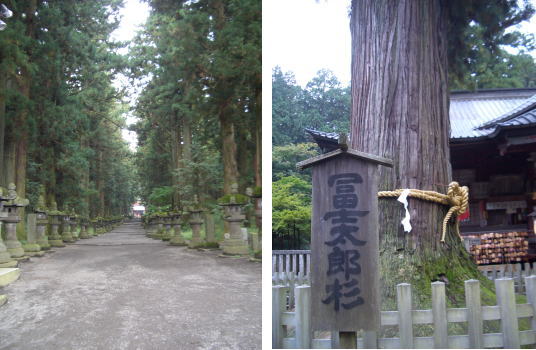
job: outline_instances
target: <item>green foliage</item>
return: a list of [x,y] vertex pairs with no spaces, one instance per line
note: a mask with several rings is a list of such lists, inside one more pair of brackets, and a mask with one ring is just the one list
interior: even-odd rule
[[311,192],[312,188],[310,183],[294,176],[286,176],[272,183],[272,204],[273,208],[272,219],[272,230],[284,230],[290,225],[295,224],[297,228],[307,236],[310,236],[311,222]]
[[[452,86],[472,89],[478,86],[478,80],[474,76],[481,74],[484,67],[491,70],[498,69],[494,67],[504,58],[508,56],[501,46],[515,47],[531,51],[534,47],[534,35],[525,35],[515,30],[509,29],[517,24],[530,18],[534,13],[534,8],[526,1],[522,2],[515,0],[498,0],[493,2],[476,0],[454,0],[449,2],[446,7],[448,18],[448,37],[449,79]],[[495,86],[485,86],[489,88],[500,87],[495,85],[504,79],[509,80],[509,76],[498,76],[494,80]],[[469,84],[477,82],[477,86]],[[504,87],[520,87],[508,85]]]
[[330,132],[338,132],[347,131],[349,126],[350,87],[343,87],[331,71],[323,69],[307,84],[305,90],[297,85],[292,72],[283,73],[279,66],[273,69],[272,82],[272,112],[273,144],[278,146],[290,143],[303,143],[309,141],[303,128],[310,128]]
[[228,194],[223,196],[218,199],[218,204],[222,205],[233,204],[245,204],[249,203],[249,197],[245,195],[236,193],[238,194]]
[[170,186],[161,186],[163,187],[158,187],[154,188],[150,196],[149,197],[149,203],[152,205],[158,206],[160,207],[168,205],[171,203],[171,199],[173,192],[173,188]]
[[318,155],[318,146],[314,143],[300,143],[298,144],[292,144],[280,146],[274,146],[272,150],[272,179],[275,181],[283,177],[290,176],[298,177],[308,182],[311,182],[311,170],[298,171],[295,165],[299,162]]
[[[6,31],[0,32],[0,75],[6,79],[0,79],[0,119],[6,118],[5,141],[5,147],[21,140],[27,143],[26,195],[32,202],[30,210],[35,209],[41,183],[45,186],[48,205],[57,202],[61,208],[68,206],[81,215],[106,216],[127,212],[135,196],[136,187],[130,151],[122,139],[120,128],[124,126],[125,106],[120,103],[121,94],[111,85],[115,75],[125,67],[124,58],[117,54],[117,49],[125,44],[110,41],[110,35],[118,27],[118,13],[122,0],[54,1],[39,1],[25,0],[4,2],[14,13]],[[15,170],[7,167],[4,172],[8,175]]]
[[239,177],[235,180],[244,188],[253,184],[255,173],[252,165],[255,153],[256,137],[255,128],[260,122],[261,60],[261,49],[260,0],[242,0],[216,1],[209,6],[204,2],[148,0],[152,10],[147,23],[130,48],[129,74],[132,79],[143,78],[144,82],[134,113],[139,121],[131,128],[138,133],[139,148],[135,158],[138,172],[143,175],[140,182],[140,196],[143,202],[147,202],[154,188],[170,185],[174,190],[170,203],[174,209],[193,205],[194,194],[198,196],[200,202],[213,202],[223,194],[224,166],[222,158],[222,123],[232,124],[234,139],[240,151],[233,155],[240,169]]

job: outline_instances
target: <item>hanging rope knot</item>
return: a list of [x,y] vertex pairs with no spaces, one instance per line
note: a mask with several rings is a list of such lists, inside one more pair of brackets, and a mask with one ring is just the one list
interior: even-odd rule
[[[451,182],[448,186],[447,195],[432,191],[428,191],[415,189],[411,189],[408,196],[441,204],[446,205],[450,207],[443,221],[443,226],[441,242],[445,242],[445,238],[447,229],[447,225],[449,221],[453,216],[456,217],[466,212],[468,207],[469,197],[469,191],[467,186],[460,186],[458,182]],[[382,191],[378,192],[378,198],[395,197],[399,197],[404,190],[402,189],[398,189],[393,191]],[[462,238],[460,234],[458,225],[455,225],[456,231],[459,237]]]
[[[456,217],[466,212],[468,207],[469,197],[469,191],[467,186],[460,186],[458,182],[451,182],[448,187],[447,193],[447,197],[449,202],[451,206],[445,217],[443,221],[443,230],[441,242],[444,242],[448,223],[452,216]],[[457,223],[455,227],[458,235],[462,238],[459,232],[459,227]]]

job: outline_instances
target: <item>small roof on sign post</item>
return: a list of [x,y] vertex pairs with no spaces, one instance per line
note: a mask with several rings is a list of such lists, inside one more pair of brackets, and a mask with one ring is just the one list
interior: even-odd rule
[[389,167],[393,167],[393,161],[389,159],[367,153],[348,148],[346,134],[340,133],[338,144],[339,148],[333,151],[316,156],[300,162],[296,164],[297,170],[302,170],[324,161],[342,154],[346,154],[355,158],[375,163],[385,166]]

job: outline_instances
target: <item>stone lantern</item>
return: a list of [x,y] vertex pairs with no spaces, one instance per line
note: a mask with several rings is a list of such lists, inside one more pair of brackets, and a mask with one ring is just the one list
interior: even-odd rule
[[173,211],[172,214],[173,235],[170,241],[170,245],[177,246],[183,246],[187,245],[181,233],[181,225],[180,221],[181,213],[178,211]]
[[219,245],[223,249],[223,253],[229,255],[245,255],[249,254],[249,248],[246,241],[244,240],[241,228],[242,224],[245,219],[245,215],[243,213],[243,208],[248,202],[247,196],[238,194],[238,187],[236,183],[231,186],[231,194],[225,196],[220,199],[218,204],[224,208],[224,220],[228,223],[229,229],[229,233],[225,235],[225,240]]
[[71,210],[69,215],[70,221],[69,219],[70,227],[70,231],[74,241],[77,241],[79,237],[76,231],[79,221],[79,215],[76,214],[74,208],[71,208]]
[[258,233],[250,233],[248,237],[249,243],[250,243],[250,247],[253,251],[257,251],[261,250],[262,244],[262,202],[261,191],[260,187],[257,187],[253,190],[247,187],[246,193],[249,197],[253,199],[255,204],[255,212],[256,224]]
[[[18,263],[17,261],[13,259],[2,239],[0,234],[0,267],[5,268],[16,267]],[[3,222],[4,218],[6,218],[8,214],[3,208],[4,202],[10,201],[7,194],[3,188],[0,188],[0,222]]]
[[35,210],[36,216],[36,229],[37,243],[41,248],[43,250],[49,250],[51,246],[49,243],[48,238],[46,234],[46,228],[48,223],[47,210],[45,203],[45,191],[44,186],[41,186],[40,191],[37,207]]
[[63,213],[57,209],[57,203],[54,201],[52,201],[50,210],[47,212],[51,229],[50,234],[48,240],[51,247],[65,247],[65,245],[59,232],[59,227],[62,223]]
[[201,237],[200,233],[202,225],[204,221],[201,214],[205,210],[200,206],[197,195],[194,195],[194,205],[189,209],[190,217],[189,223],[192,229],[192,238],[189,244],[189,247],[192,248],[204,243],[204,241]]
[[167,213],[163,218],[164,232],[163,230],[162,236],[162,240],[165,241],[170,241],[170,240],[173,236],[173,230],[172,226],[173,218],[171,213]]
[[97,229],[96,224],[97,226],[97,220],[95,219],[90,219],[88,224],[89,224],[88,232],[89,236],[93,237],[98,235],[97,233]]
[[80,228],[81,226],[79,237],[81,239],[89,239],[90,237],[90,236],[87,231],[88,222],[88,218],[86,217],[81,217],[80,220]]
[[76,241],[73,237],[71,232],[71,228],[70,215],[68,210],[67,207],[63,216],[62,214],[62,234],[61,236],[63,241],[67,243],[72,243]]
[[146,232],[146,236],[151,237],[155,233],[156,229],[155,218],[153,214],[152,214],[145,216],[145,224],[146,222],[145,228]]
[[29,203],[28,199],[18,197],[16,191],[16,187],[12,182],[8,187],[8,197],[11,199],[5,203],[3,207],[4,212],[7,212],[7,217],[3,218],[6,229],[6,246],[12,258],[21,258],[26,255],[21,243],[17,239],[16,227],[21,219],[19,215],[20,208],[27,206]]
[[156,239],[161,239],[164,231],[164,227],[163,214],[161,213],[157,213],[156,215],[155,213],[154,221],[156,226],[156,230],[151,234],[151,238]]

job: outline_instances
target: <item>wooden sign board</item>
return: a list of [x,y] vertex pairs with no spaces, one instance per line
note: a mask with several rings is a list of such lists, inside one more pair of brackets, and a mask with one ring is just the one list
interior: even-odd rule
[[350,332],[361,330],[370,331],[379,330],[380,316],[379,273],[378,269],[379,253],[377,194],[379,162],[338,150],[298,164],[300,168],[313,166],[313,195],[311,251],[311,291],[312,329],[329,331]]

